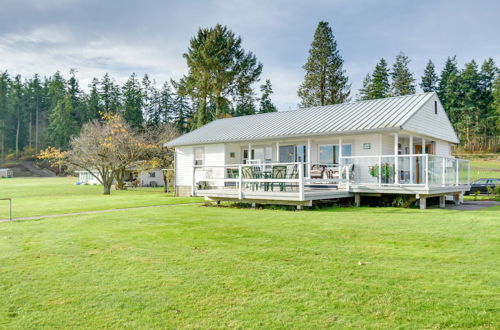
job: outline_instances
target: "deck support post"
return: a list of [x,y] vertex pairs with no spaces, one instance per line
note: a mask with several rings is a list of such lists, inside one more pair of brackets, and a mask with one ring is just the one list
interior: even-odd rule
[[455,205],[460,205],[460,194],[457,194],[453,195],[453,201]]
[[302,210],[303,209],[303,205],[299,204],[297,204],[296,207],[297,210]]
[[444,195],[440,196],[439,197],[439,208],[440,208],[444,209],[446,206],[446,196]]
[[420,209],[424,210],[425,208],[426,210],[426,199],[428,198],[421,196],[420,195],[419,201],[419,205]]
[[256,208],[256,203],[251,203],[251,206],[252,208]]
[[302,162],[297,165],[299,166],[298,170],[299,178],[299,197],[300,201],[303,201],[304,199],[304,170]]
[[361,205],[361,194],[359,193],[355,193],[354,195],[355,201],[355,205],[356,207],[360,207]]

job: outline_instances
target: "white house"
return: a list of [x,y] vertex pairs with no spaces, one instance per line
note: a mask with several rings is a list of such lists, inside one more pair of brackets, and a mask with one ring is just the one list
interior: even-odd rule
[[[162,170],[160,169],[142,170],[133,168],[126,172],[124,181],[136,184],[141,187],[149,187],[164,186],[165,184]],[[100,184],[95,175],[99,177],[99,172],[93,171],[94,175],[87,171],[76,171],[79,176],[79,184],[86,184],[95,185]]]
[[253,203],[268,203],[304,205],[311,205],[314,200],[319,200],[355,197],[357,205],[363,195],[379,196],[383,194],[408,194],[420,201],[420,206],[425,209],[427,196],[440,196],[441,206],[445,204],[445,195],[453,195],[458,203],[462,194],[469,189],[469,162],[451,156],[451,146],[460,142],[435,92],[412,95],[348,103],[216,120],[202,127],[168,142],[166,146],[175,147],[175,178],[176,194],[201,196],[218,201],[226,200],[233,201],[241,200]]

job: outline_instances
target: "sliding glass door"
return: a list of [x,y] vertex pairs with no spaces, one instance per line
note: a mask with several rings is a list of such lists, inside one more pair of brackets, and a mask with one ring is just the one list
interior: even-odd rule
[[[324,164],[339,164],[340,159],[339,150],[339,146],[334,144],[324,144],[318,146],[318,153],[319,153],[318,157],[319,163]],[[342,156],[352,156],[352,144],[342,144]]]

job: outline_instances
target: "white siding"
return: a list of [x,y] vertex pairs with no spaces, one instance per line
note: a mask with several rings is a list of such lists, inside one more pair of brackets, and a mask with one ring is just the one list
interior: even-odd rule
[[193,147],[187,146],[185,147],[177,147],[175,151],[175,182],[177,186],[191,186],[192,184],[193,151]]
[[439,156],[451,156],[451,147],[449,143],[445,141],[440,140],[436,140],[435,147],[435,154]]
[[[176,167],[175,174],[177,186],[191,186],[193,181],[192,177],[194,160],[194,148],[199,147],[204,147],[204,166],[217,166],[225,164],[225,151],[224,144],[212,144],[214,145],[196,146],[182,146],[176,148]],[[223,169],[219,169],[216,171],[223,171]]]
[[[455,132],[437,96],[433,95],[402,127],[403,129],[435,138],[437,138],[455,143],[459,143]],[[435,114],[434,102],[437,101],[437,114]]]

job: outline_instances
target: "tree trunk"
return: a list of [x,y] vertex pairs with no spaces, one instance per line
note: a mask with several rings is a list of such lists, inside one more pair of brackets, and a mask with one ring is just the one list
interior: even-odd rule
[[115,171],[116,186],[117,190],[125,190],[124,184],[123,180],[124,182],[125,169],[119,169]]
[[166,171],[162,171],[163,175],[164,183],[164,192],[167,193],[169,192],[169,187],[168,189],[169,184],[168,177],[168,171],[164,170]]
[[36,112],[35,121],[36,119],[35,126],[35,151],[37,155],[38,153],[38,134],[39,116],[39,112],[38,99],[37,102],[36,108]]
[[103,194],[106,195],[110,195],[111,185],[112,184],[107,183],[105,184],[103,184]]
[[19,159],[19,135],[20,125],[20,121],[19,116],[17,121],[16,138],[15,142],[16,154],[16,159]]
[[29,142],[29,146],[31,149],[32,145],[32,114],[30,111],[29,120],[29,134],[28,138]]

